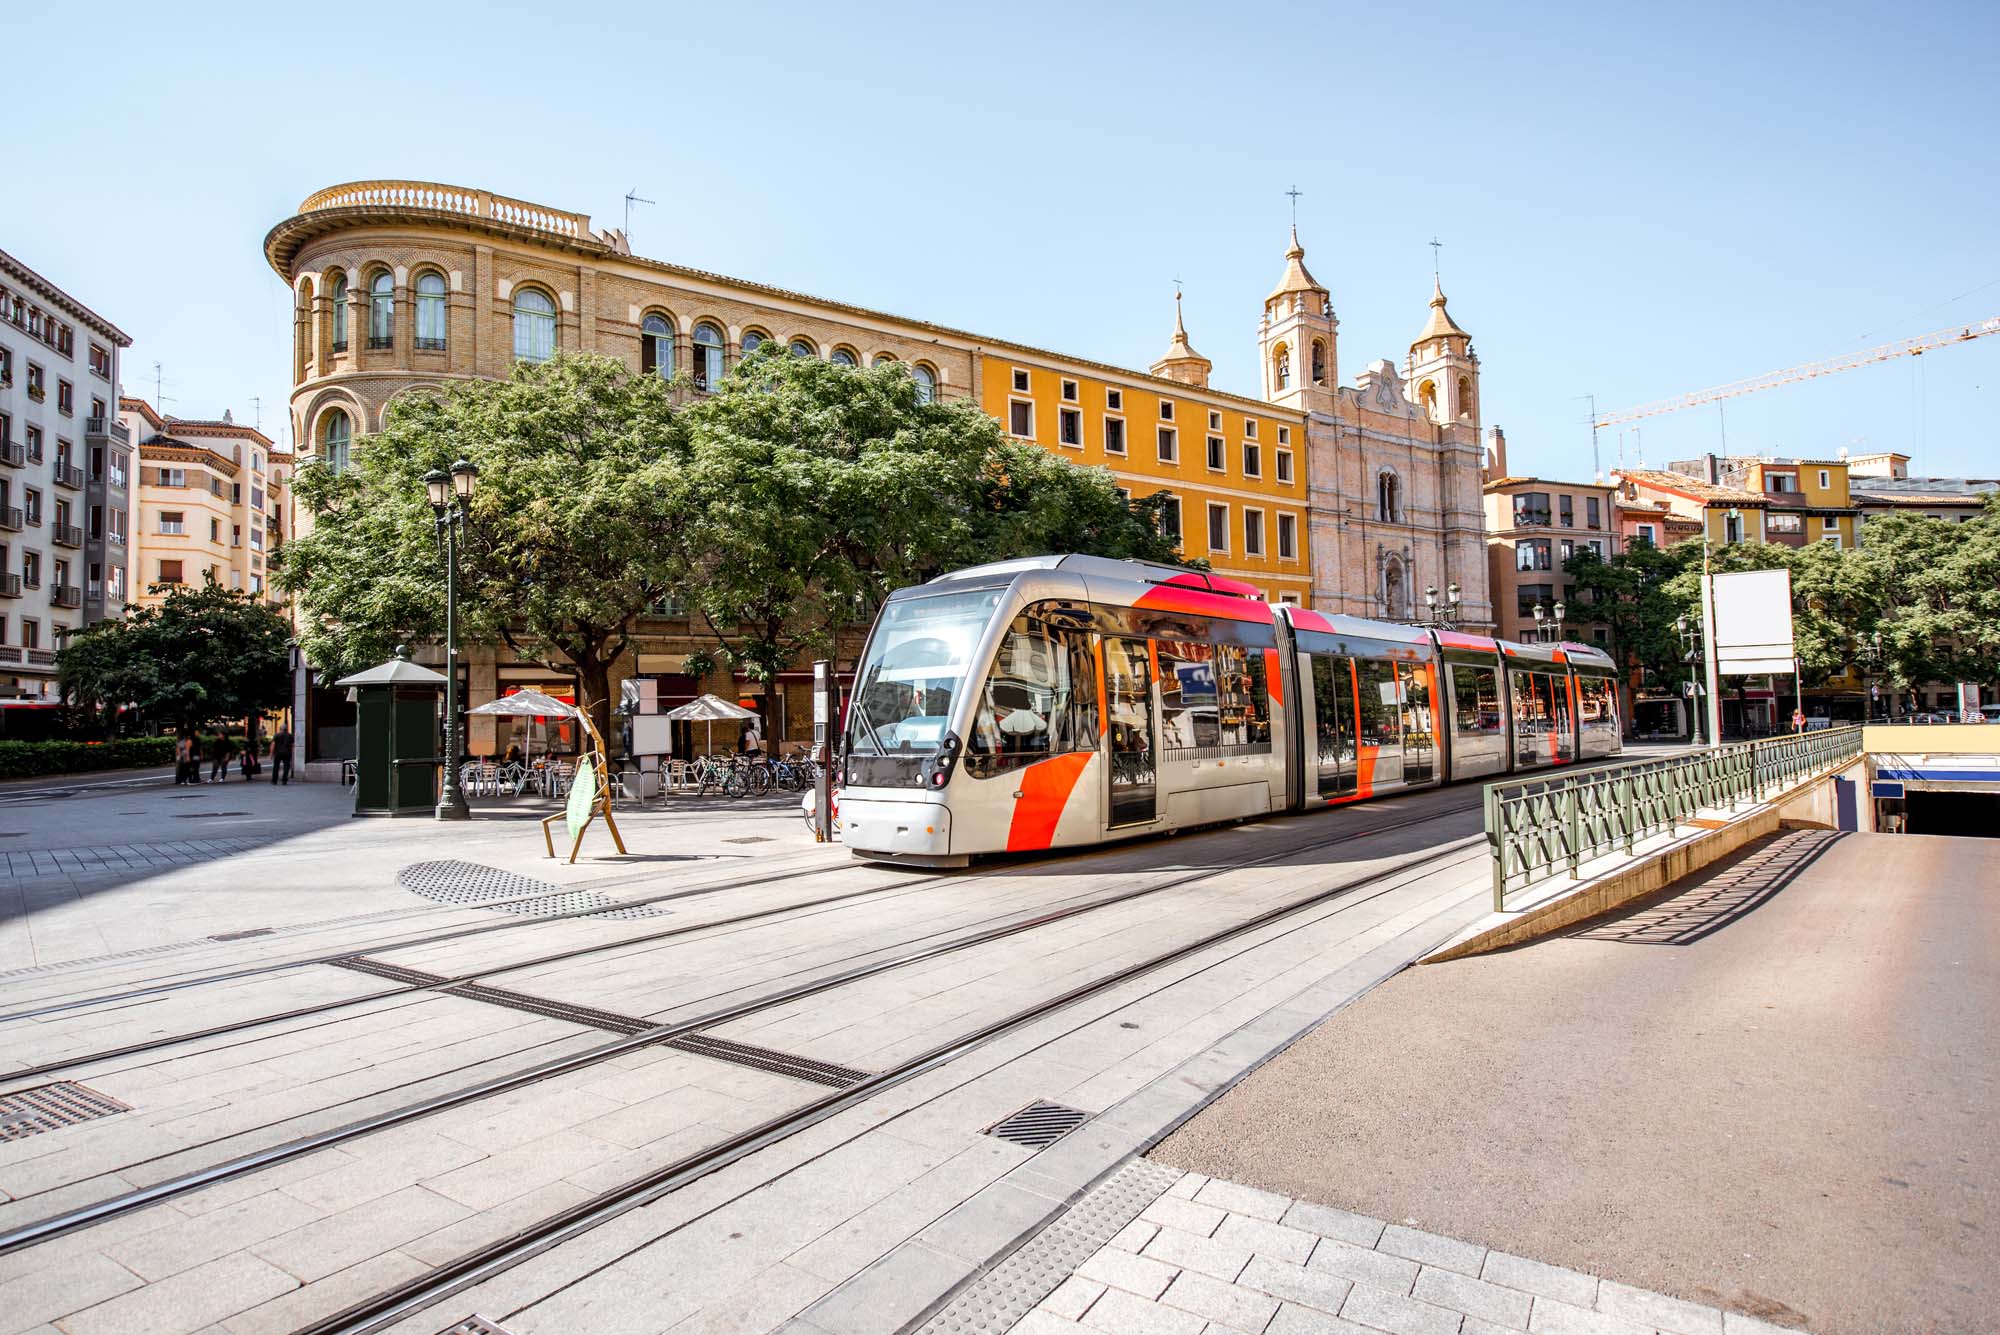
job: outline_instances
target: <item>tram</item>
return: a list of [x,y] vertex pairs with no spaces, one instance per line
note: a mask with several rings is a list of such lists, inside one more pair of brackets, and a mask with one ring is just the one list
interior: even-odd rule
[[865,645],[844,720],[839,799],[843,841],[861,858],[936,867],[960,866],[983,854],[1088,846],[1149,834],[1361,801],[1385,794],[1560,765],[1621,751],[1614,661],[1600,649],[1579,643],[1531,644],[1268,604],[1255,587],[1225,577],[1136,561],[1062,554],[981,565],[897,591],[884,604]]

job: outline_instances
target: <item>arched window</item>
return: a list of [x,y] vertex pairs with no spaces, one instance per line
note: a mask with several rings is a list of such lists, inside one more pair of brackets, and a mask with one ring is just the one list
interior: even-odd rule
[[844,347],[835,347],[829,356],[829,361],[835,365],[847,367],[858,367],[858,360],[856,355],[851,349]]
[[1457,383],[1457,407],[1459,416],[1464,417],[1472,414],[1474,407],[1471,383],[1469,377],[1461,376]]
[[392,346],[394,315],[394,277],[389,271],[384,270],[374,275],[369,284],[369,309],[368,346],[372,349],[385,349]]
[[1324,386],[1327,380],[1326,357],[1326,346],[1325,341],[1314,339],[1311,349],[1311,377],[1314,384]]
[[322,423],[320,456],[327,467],[337,474],[347,471],[351,464],[352,427],[348,414],[343,410],[335,409],[326,415]]
[[712,389],[718,386],[723,374],[723,336],[721,330],[713,324],[704,322],[697,325],[693,332],[693,365],[691,369],[695,385],[702,389]]
[[919,363],[912,366],[912,374],[917,386],[917,395],[919,403],[928,404],[935,401],[937,386],[937,376],[935,371],[927,365]]
[[1291,381],[1291,362],[1289,350],[1286,345],[1280,344],[1275,352],[1273,373],[1275,389],[1282,391],[1288,389]]
[[443,275],[434,271],[426,271],[418,276],[416,283],[416,319],[415,348],[420,351],[444,351],[447,345],[446,284]]
[[1418,388],[1418,401],[1425,415],[1433,420],[1439,420],[1437,388],[1434,381],[1424,380]]
[[332,321],[332,351],[336,353],[346,352],[348,343],[348,282],[344,272],[336,272],[331,280],[329,291]]
[[643,319],[641,333],[641,351],[642,371],[669,379],[673,374],[674,344],[674,331],[672,323],[663,314],[651,313]]
[[895,364],[898,359],[891,353],[883,352],[876,355],[871,365],[877,368]]
[[767,341],[769,336],[758,330],[753,329],[747,331],[743,334],[741,343],[742,355],[748,356]]
[[797,357],[810,358],[816,358],[818,354],[816,348],[809,340],[802,338],[796,338],[789,345],[790,354]]
[[521,288],[516,291],[513,306],[514,334],[514,355],[516,359],[534,362],[546,361],[554,355],[556,348],[556,322],[555,303],[546,293],[534,288]]
[[1378,478],[1378,517],[1381,521],[1393,523],[1401,522],[1398,489],[1398,480],[1393,473],[1384,472]]

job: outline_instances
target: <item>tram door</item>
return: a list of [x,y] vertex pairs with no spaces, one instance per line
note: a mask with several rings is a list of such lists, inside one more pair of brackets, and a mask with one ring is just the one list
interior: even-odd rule
[[1357,787],[1354,705],[1354,683],[1351,658],[1325,654],[1310,655],[1314,706],[1313,751],[1316,755],[1318,796],[1329,798],[1353,794]]
[[1393,661],[1359,658],[1355,660],[1358,690],[1359,776],[1364,792],[1380,790],[1403,781],[1403,733],[1402,682]]
[[1433,666],[1424,664],[1400,663],[1398,668],[1403,754],[1403,779],[1412,784],[1429,782],[1434,775],[1436,739],[1430,685]]
[[1110,796],[1109,824],[1115,826],[1152,821],[1157,811],[1157,773],[1150,645],[1146,640],[1106,636],[1102,641],[1107,712],[1108,771]]

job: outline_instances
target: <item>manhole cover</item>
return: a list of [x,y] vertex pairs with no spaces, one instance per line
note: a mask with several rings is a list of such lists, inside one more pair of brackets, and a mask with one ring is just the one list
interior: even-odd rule
[[645,906],[627,907],[609,896],[586,890],[571,890],[493,867],[453,860],[409,864],[398,872],[398,883],[404,888],[436,902],[474,907],[488,907],[516,915],[537,916],[577,910],[598,909],[605,918],[628,919],[666,916],[666,911]]
[[1038,1150],[1052,1144],[1088,1119],[1090,1114],[1073,1108],[1038,1100],[988,1128],[986,1134],[1020,1145]]
[[34,1135],[129,1110],[128,1105],[74,1082],[59,1082],[0,1096],[0,1142],[19,1140]]

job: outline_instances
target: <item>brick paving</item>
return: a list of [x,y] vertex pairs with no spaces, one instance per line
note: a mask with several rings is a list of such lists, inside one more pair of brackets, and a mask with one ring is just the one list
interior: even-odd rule
[[1394,1223],[1188,1172],[1012,1326],[1013,1335],[1352,1335],[1798,1335],[1784,1327]]

